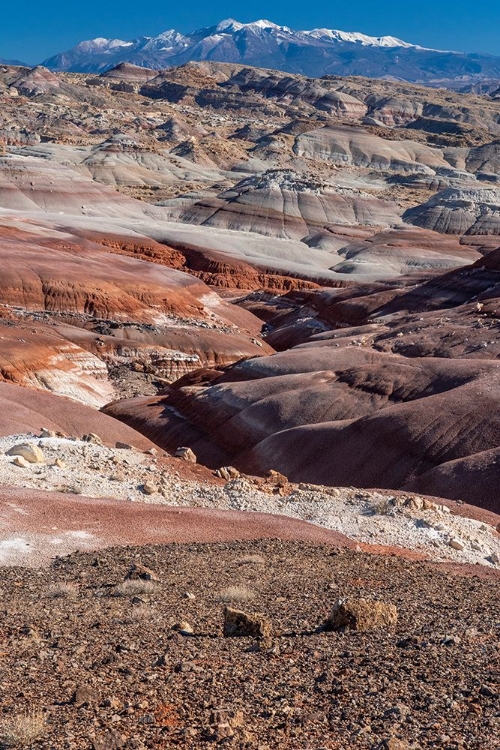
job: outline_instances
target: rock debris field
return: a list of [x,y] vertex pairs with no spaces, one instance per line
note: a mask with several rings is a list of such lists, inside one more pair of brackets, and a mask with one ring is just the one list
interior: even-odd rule
[[[340,533],[359,543],[403,548],[416,551],[434,560],[474,564],[500,569],[500,537],[492,524],[452,513],[446,505],[413,494],[385,493],[347,488],[335,488],[304,484],[276,484],[237,475],[226,482],[188,479],[180,474],[187,462],[173,460],[161,451],[142,452],[131,447],[110,448],[101,444],[98,436],[85,436],[87,440],[56,437],[39,437],[28,434],[0,438],[0,483],[7,486],[50,491],[97,498],[111,498],[130,502],[256,512],[283,515],[303,520]],[[15,563],[24,539],[4,535],[0,547],[2,562],[8,563],[10,552]],[[37,462],[31,462],[9,453],[20,444],[37,453]],[[52,541],[55,555],[61,540],[55,529]],[[82,535],[81,543],[85,549],[86,539]],[[29,563],[29,552],[25,561]]]
[[[2,617],[0,631],[3,670],[0,679],[0,733],[4,746],[51,750],[231,747],[261,750],[418,750],[496,750],[499,746],[498,623],[498,580],[459,577],[439,572],[428,564],[319,545],[268,540],[264,541],[115,548],[61,558],[45,569],[3,568],[1,585]],[[234,624],[254,627],[254,636],[224,637],[225,607],[239,612],[226,615],[226,635]],[[357,620],[344,619],[357,608]]]

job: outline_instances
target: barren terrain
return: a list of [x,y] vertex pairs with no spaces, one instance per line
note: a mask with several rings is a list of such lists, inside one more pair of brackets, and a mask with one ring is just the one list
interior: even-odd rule
[[[4,270],[0,284],[0,378],[24,387],[42,389],[100,408],[114,402],[107,413],[130,422],[169,450],[187,442],[211,467],[230,460],[253,472],[276,467],[297,480],[396,488],[410,487],[495,508],[495,463],[486,455],[499,446],[488,392],[496,368],[495,253],[500,231],[498,178],[500,105],[495,97],[439,91],[408,84],[350,77],[313,79],[238,65],[202,62],[159,72],[124,64],[103,74],[55,74],[47,70],[6,67],[0,71],[1,136],[6,148],[0,160],[0,250]],[[119,399],[154,398],[183,375],[210,370],[210,377],[244,359],[226,379],[253,380],[269,360],[272,373],[288,379],[272,410],[260,374],[251,432],[231,417],[252,400],[257,383],[243,385],[246,403],[232,401],[229,429],[226,410],[206,408],[212,392],[180,388],[148,407]],[[469,392],[479,380],[481,395],[476,406],[482,432],[465,438],[461,426],[426,424],[427,399],[444,393],[464,405],[467,430]],[[312,450],[322,457],[320,470],[304,455],[307,472],[296,462],[293,431],[328,422],[346,448],[340,462],[316,452],[324,436],[307,437]],[[399,445],[406,455],[416,450],[423,462],[408,466],[389,450],[381,417],[396,419],[393,409],[404,404],[413,426]],[[385,468],[370,444],[360,444],[356,422],[374,419],[373,436],[392,464]],[[423,429],[428,435],[424,452],[414,444]],[[284,352],[257,365],[254,358]],[[351,456],[362,455],[363,467],[352,463]],[[280,433],[271,447],[258,445]],[[437,300],[429,311],[426,294]],[[312,349],[318,366],[310,370]],[[472,273],[478,284],[463,280]],[[196,403],[194,419],[188,402]]]
[[56,74],[44,68],[0,67],[0,530],[1,600],[0,746],[29,750],[96,750],[227,747],[263,750],[499,750],[498,614],[500,563],[500,381],[500,101],[494,91],[480,95],[356,77],[313,78],[243,65],[202,62],[154,71],[124,63],[103,73]]
[[[3,615],[1,633],[5,673],[0,685],[2,700],[1,730],[3,737],[23,737],[21,747],[52,748],[197,748],[214,746],[246,748],[322,748],[326,750],[438,748],[449,750],[491,750],[498,745],[498,676],[495,670],[498,638],[498,580],[447,575],[427,565],[301,542],[257,541],[141,547],[75,554],[59,560],[46,570],[4,569],[2,576]],[[367,631],[319,632],[336,601],[344,596],[389,602],[398,608],[397,626]],[[262,639],[247,637],[223,638],[223,606],[263,613],[272,625],[272,635]],[[147,566],[158,580],[122,582],[133,564]]]

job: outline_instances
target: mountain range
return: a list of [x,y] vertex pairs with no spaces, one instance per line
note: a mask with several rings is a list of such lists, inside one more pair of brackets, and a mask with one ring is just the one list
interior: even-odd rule
[[13,66],[25,66],[25,63],[19,60],[14,60],[10,59],[0,58],[0,65]]
[[357,32],[347,32],[323,28],[306,31],[298,31],[263,20],[243,24],[229,18],[215,25],[185,35],[174,30],[169,30],[155,37],[141,37],[131,41],[116,39],[98,38],[81,42],[70,50],[56,55],[44,61],[43,65],[55,71],[84,72],[103,72],[125,61],[156,70],[181,65],[191,61],[213,61],[244,64],[318,77],[326,75],[361,75],[370,77],[389,78],[439,85],[451,80],[457,80],[465,84],[486,79],[500,78],[500,57],[430,49],[409,43],[391,36],[373,37]]

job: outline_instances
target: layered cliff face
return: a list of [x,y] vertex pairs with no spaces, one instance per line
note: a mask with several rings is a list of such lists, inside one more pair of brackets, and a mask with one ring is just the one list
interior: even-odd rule
[[200,201],[186,208],[181,207],[172,214],[177,220],[189,223],[255,233],[284,239],[307,240],[311,245],[324,229],[337,225],[350,226],[384,227],[399,222],[399,213],[396,206],[359,189],[337,188],[313,178],[304,178],[290,170],[270,170],[262,175],[246,178],[215,198]]
[[434,195],[429,201],[406,212],[404,218],[410,223],[445,234],[475,236],[500,236],[500,188],[487,188],[478,186],[466,188],[450,188]]
[[[160,378],[160,383],[174,379],[198,367],[229,363],[270,350],[258,337],[260,324],[254,316],[225,303],[200,280],[175,269],[126,254],[117,238],[97,234],[94,241],[54,226],[11,218],[0,221],[0,255],[3,271],[0,280],[0,328],[2,332],[0,375],[4,380],[36,388],[42,388],[99,407],[120,394],[110,375],[113,368],[134,365],[138,371]],[[135,237],[135,243],[146,255],[154,243]],[[116,243],[120,252],[111,250]]]

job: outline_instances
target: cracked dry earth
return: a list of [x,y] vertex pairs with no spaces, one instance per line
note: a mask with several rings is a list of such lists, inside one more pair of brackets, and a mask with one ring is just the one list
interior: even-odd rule
[[[500,719],[498,671],[499,617],[498,576],[493,570],[485,579],[444,574],[425,563],[370,555],[329,546],[267,540],[263,541],[117,548],[56,559],[49,569],[3,568],[1,584],[1,634],[0,721],[4,739],[18,722],[38,722],[38,738],[16,745],[39,750],[139,748],[200,748],[213,746],[254,749],[327,750],[438,748],[442,750],[495,750],[500,747]],[[317,633],[336,599],[347,596],[382,600],[396,605],[400,616],[395,631]],[[222,629],[223,600],[249,612],[262,612],[273,622],[272,639],[223,638]],[[134,562],[147,566],[159,577],[157,582],[137,582],[128,589],[120,585]],[[173,628],[185,620],[194,632],[184,636]]]

